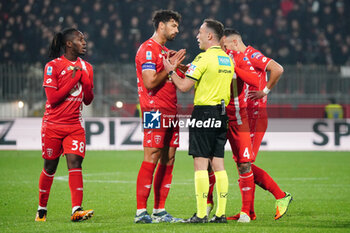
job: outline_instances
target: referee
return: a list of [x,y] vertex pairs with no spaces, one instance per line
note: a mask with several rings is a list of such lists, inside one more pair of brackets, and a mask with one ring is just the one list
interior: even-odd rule
[[171,64],[167,58],[163,60],[164,66],[177,88],[184,92],[188,91],[195,85],[194,107],[189,126],[189,155],[193,156],[194,160],[195,178],[195,187],[197,203],[197,212],[190,218],[183,221],[189,223],[204,223],[209,221],[206,212],[207,197],[209,188],[209,180],[207,168],[210,161],[214,170],[216,179],[218,204],[216,212],[210,222],[220,223],[227,222],[225,214],[228,186],[228,180],[224,165],[224,147],[226,142],[227,124],[227,116],[224,108],[229,104],[230,96],[230,86],[234,73],[234,66],[231,59],[220,47],[220,40],[223,35],[223,25],[218,21],[210,19],[206,19],[200,27],[197,39],[200,49],[206,51],[199,54],[190,65],[186,73],[187,78],[181,79],[174,71],[178,64]]

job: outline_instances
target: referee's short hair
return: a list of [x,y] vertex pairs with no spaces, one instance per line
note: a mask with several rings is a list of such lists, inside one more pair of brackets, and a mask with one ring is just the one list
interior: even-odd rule
[[212,29],[214,33],[219,42],[222,37],[223,37],[224,33],[224,28],[223,24],[219,21],[212,19],[205,19],[204,22],[208,28]]

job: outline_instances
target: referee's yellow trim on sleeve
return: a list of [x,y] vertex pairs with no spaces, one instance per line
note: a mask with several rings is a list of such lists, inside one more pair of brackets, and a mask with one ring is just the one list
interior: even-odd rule
[[195,81],[197,81],[199,80],[195,78],[188,75],[186,75],[186,77],[191,79]]

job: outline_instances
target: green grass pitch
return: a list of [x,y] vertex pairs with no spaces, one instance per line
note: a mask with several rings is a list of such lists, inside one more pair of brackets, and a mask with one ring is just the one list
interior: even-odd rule
[[[48,215],[47,222],[33,222],[38,204],[38,180],[43,164],[40,151],[0,151],[0,232],[183,232],[286,232],[343,232],[350,231],[350,152],[260,152],[256,164],[266,170],[278,183],[282,189],[291,193],[294,199],[286,216],[277,221],[274,220],[275,206],[275,200],[271,194],[257,187],[255,201],[257,220],[247,224],[241,224],[231,221],[227,224],[207,224],[191,225],[178,223],[174,224],[163,223],[159,224],[133,224],[136,205],[136,179],[143,156],[143,151],[88,151],[83,165],[84,183],[84,196],[83,207],[95,209],[95,216],[88,221],[76,223],[70,222],[71,206],[65,157],[61,159],[51,191],[48,207]],[[176,217],[189,218],[195,211],[196,205],[195,201],[194,186],[193,160],[184,152],[177,152],[172,186],[166,205],[168,211]],[[236,214],[241,207],[240,196],[237,181],[237,174],[231,155],[227,151],[225,162],[230,184],[226,215]],[[153,196],[152,191],[148,204],[148,211],[151,212],[153,207]]]

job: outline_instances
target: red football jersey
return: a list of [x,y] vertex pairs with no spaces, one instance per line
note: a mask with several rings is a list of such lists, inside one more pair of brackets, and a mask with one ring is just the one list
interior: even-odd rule
[[151,38],[141,45],[138,50],[135,58],[137,77],[138,93],[141,107],[142,111],[148,111],[158,109],[162,112],[167,111],[176,114],[177,100],[176,92],[176,88],[172,81],[168,79],[153,89],[149,90],[145,87],[143,82],[142,73],[145,70],[153,70],[157,72],[161,72],[164,68],[163,63],[163,57],[166,57],[168,50],[166,47],[161,45]]
[[[248,46],[245,51],[244,54],[250,61],[252,65],[258,73],[260,77],[259,87],[258,88],[251,86],[248,87],[248,90],[263,90],[266,86],[268,80],[267,79],[267,75],[266,68],[268,64],[272,59],[269,58],[265,56],[258,50],[250,46]],[[248,106],[249,111],[256,111],[256,108],[266,108],[267,99],[267,95],[261,99],[257,100],[253,100],[249,99],[247,100]]]
[[[227,107],[227,113],[229,120],[233,121],[237,121],[238,125],[242,124],[241,118],[247,115],[246,110],[247,106],[246,87],[246,83],[250,84],[253,86],[258,86],[259,82],[259,77],[257,73],[247,57],[242,53],[231,50],[227,50],[226,53],[230,56],[234,63],[236,71],[235,75],[236,79],[236,87],[232,81],[231,85],[231,98],[228,106]],[[255,75],[245,76],[237,75],[237,67],[250,73]]]
[[[51,106],[48,101],[46,102],[45,111],[43,119],[43,122],[47,122],[63,124],[74,124],[82,122],[81,114],[82,108],[83,94],[82,85],[79,81],[70,92],[70,93],[65,100],[56,106]],[[52,88],[59,89],[64,86],[67,82],[67,80],[71,78],[74,66],[80,66],[83,70],[85,72],[91,77],[93,76],[93,68],[89,63],[78,57],[77,61],[72,62],[67,59],[62,55],[62,56],[51,61],[46,64],[44,72],[44,76],[43,87],[48,88]]]

